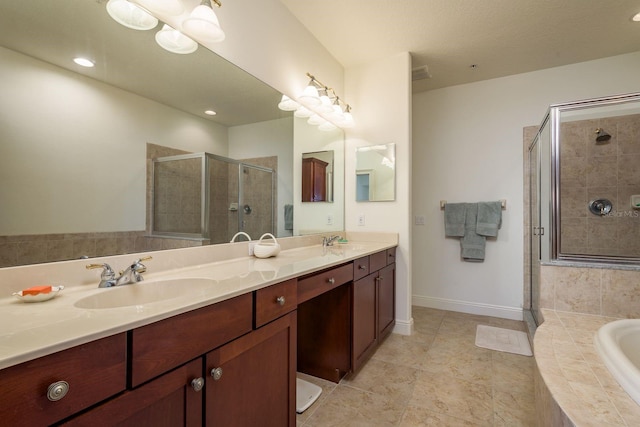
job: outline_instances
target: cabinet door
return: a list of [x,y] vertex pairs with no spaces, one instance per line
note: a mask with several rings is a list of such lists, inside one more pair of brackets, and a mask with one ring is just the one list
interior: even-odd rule
[[370,352],[375,348],[376,338],[376,274],[371,274],[353,283],[353,290],[352,325],[353,329],[352,336],[352,370],[356,372],[366,359]]
[[202,379],[203,367],[202,357],[167,373],[148,383],[133,390],[128,391],[113,399],[87,412],[68,421],[64,426],[90,426],[94,427],[115,425],[136,427],[147,426],[201,426],[203,410],[203,392],[193,385],[193,380]]
[[256,426],[269,427],[295,426],[296,341],[297,315],[295,311],[274,321],[207,354],[206,359],[206,386],[205,401],[206,425],[226,427]]
[[390,264],[379,271],[378,284],[378,339],[382,338],[391,332],[395,323],[395,264]]

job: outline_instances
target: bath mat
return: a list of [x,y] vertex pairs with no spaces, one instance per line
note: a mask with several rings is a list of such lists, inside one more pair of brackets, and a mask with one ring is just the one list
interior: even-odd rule
[[477,325],[475,345],[479,347],[527,356],[532,356],[532,352],[526,332],[493,327],[484,325]]

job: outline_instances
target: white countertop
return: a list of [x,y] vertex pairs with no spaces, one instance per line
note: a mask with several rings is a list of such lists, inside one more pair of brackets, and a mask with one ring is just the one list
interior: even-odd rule
[[[317,245],[282,250],[276,258],[260,259],[247,256],[221,261],[182,266],[154,273],[152,261],[146,264],[150,273],[144,274],[145,282],[125,286],[153,286],[154,281],[173,279],[200,278],[213,280],[210,287],[162,301],[146,304],[104,309],[89,309],[75,307],[76,302],[86,297],[101,293],[112,292],[120,288],[98,288],[94,270],[90,283],[80,280],[60,283],[59,272],[58,281],[53,285],[66,285],[64,289],[52,300],[36,303],[25,303],[12,296],[5,284],[1,289],[8,296],[0,299],[0,310],[2,317],[0,324],[0,369],[4,368],[81,344],[128,330],[265,287],[289,279],[341,264],[398,245],[393,238],[380,241],[351,241],[346,245],[336,245],[327,248]],[[170,264],[171,250],[164,254],[152,253],[155,259],[165,260],[164,265]],[[17,273],[28,274],[29,268],[11,272],[11,277],[18,277]],[[34,278],[42,277],[45,273],[35,269]],[[198,254],[197,249],[208,250],[203,248],[191,248],[189,255]],[[71,261],[79,265],[89,263],[85,261]]]

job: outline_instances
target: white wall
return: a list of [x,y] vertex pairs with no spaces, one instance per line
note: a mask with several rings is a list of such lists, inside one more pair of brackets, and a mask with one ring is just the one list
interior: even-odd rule
[[[407,52],[373,63],[347,69],[345,76],[346,98],[353,107],[353,114],[356,121],[356,127],[347,131],[345,182],[345,219],[346,229],[352,231],[382,231],[399,233],[399,246],[397,252],[396,327],[395,332],[409,334],[412,328],[411,303],[411,283],[412,271],[410,221],[412,159],[411,128],[411,58]],[[355,177],[356,163],[355,152],[357,147],[361,146],[385,144],[396,143],[396,200],[389,202],[356,202]],[[358,226],[358,218],[361,214],[365,216],[365,226]]]
[[[426,226],[413,226],[413,302],[419,305],[520,319],[523,296],[523,185],[522,130],[524,126],[538,125],[550,104],[636,91],[640,91],[640,52],[609,58],[415,94],[413,100],[413,214],[426,216]],[[503,212],[503,222],[497,241],[487,241],[486,260],[482,263],[467,263],[460,260],[459,240],[444,237],[443,213],[438,205],[441,199],[451,202],[507,199],[507,210]]]
[[[227,156],[227,131],[224,127],[52,65],[0,47],[0,184],[0,235],[145,230],[146,171],[146,142],[193,151],[206,151]],[[78,200],[83,200],[82,206],[78,206]]]
[[293,193],[293,116],[285,118],[229,128],[229,147],[228,154],[230,158],[239,159],[273,156],[278,156],[277,173],[277,237],[291,236],[293,232],[284,229],[284,205],[292,203]]

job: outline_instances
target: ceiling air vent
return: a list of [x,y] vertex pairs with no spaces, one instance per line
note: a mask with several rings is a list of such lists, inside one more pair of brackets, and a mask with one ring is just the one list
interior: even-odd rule
[[424,66],[417,67],[412,69],[412,81],[420,80],[429,79],[433,76],[429,73],[428,66],[424,65]]

